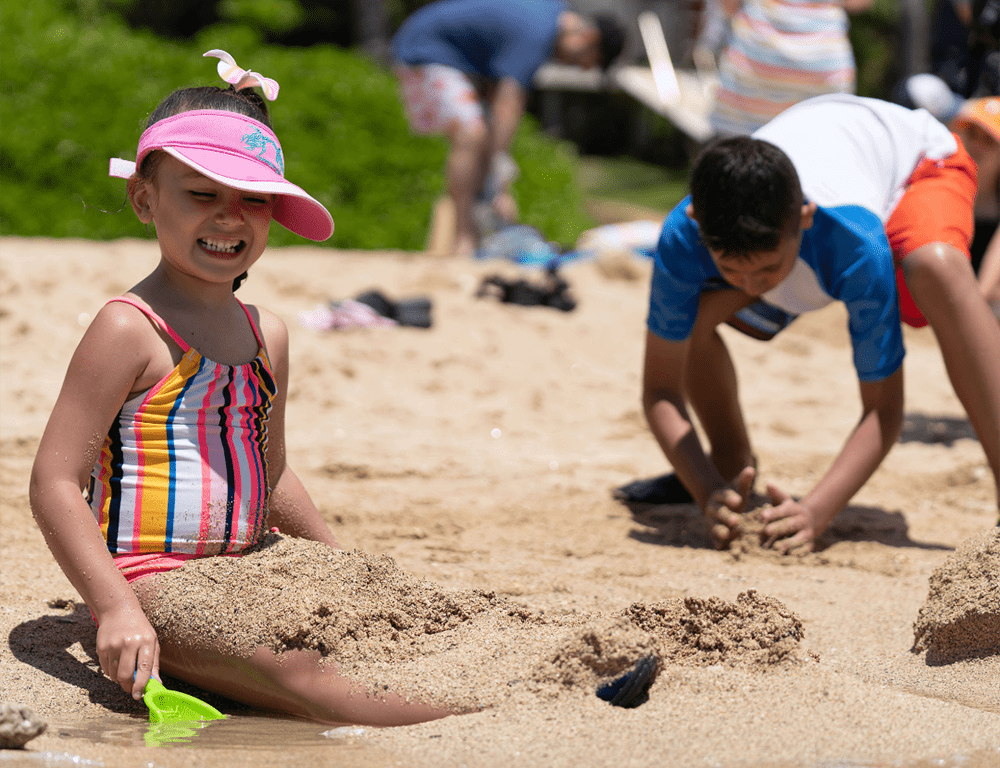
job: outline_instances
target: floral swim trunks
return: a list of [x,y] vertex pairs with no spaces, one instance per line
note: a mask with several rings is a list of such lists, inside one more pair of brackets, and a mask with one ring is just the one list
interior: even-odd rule
[[473,83],[466,74],[454,68],[437,64],[419,65],[395,65],[394,72],[400,84],[402,100],[409,125],[414,132],[422,134],[448,133],[453,124],[476,127],[484,123],[484,112]]

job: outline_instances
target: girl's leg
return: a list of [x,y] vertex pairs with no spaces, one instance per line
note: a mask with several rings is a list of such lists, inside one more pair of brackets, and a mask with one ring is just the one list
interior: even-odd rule
[[377,696],[369,694],[362,685],[340,676],[336,663],[322,661],[318,651],[293,650],[277,655],[267,648],[259,647],[250,658],[241,658],[215,651],[185,647],[177,642],[161,643],[161,671],[199,687],[258,708],[306,718],[327,724],[383,726],[405,725],[438,719],[455,713],[431,705],[407,700],[405,696],[387,691]]
[[[221,644],[208,642],[196,632],[187,632],[179,626],[167,638],[161,634],[160,671],[204,689],[251,706],[330,724],[351,724],[377,726],[405,725],[437,719],[456,713],[430,704],[413,701],[398,693],[385,691],[373,696],[361,684],[341,676],[337,663],[322,660],[318,651],[295,650],[277,654],[267,648],[258,647],[250,657],[238,656],[222,648]],[[159,599],[156,575],[134,581],[133,586],[145,610]]]
[[1000,507],[1000,327],[985,301],[967,256],[957,248],[941,243],[932,243],[916,249],[903,259],[902,266],[907,285],[917,305],[936,335],[951,382],[983,447],[998,488],[998,507]]

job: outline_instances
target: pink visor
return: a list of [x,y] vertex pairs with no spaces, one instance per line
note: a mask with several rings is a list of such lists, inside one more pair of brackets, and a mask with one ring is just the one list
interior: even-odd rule
[[111,158],[109,175],[124,178],[132,176],[145,157],[153,150],[163,150],[193,169],[209,178],[232,188],[278,196],[272,217],[289,230],[310,240],[321,241],[330,237],[335,226],[332,217],[325,207],[299,187],[284,179],[284,162],[281,147],[274,133],[264,124],[246,116],[231,112],[215,110],[191,110],[156,122],[140,136],[136,162]]

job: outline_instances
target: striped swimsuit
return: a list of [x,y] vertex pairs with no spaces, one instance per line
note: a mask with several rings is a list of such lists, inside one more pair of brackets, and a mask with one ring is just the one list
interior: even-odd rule
[[179,553],[196,557],[239,552],[257,542],[265,531],[269,491],[266,456],[268,416],[276,389],[262,339],[248,311],[243,307],[259,344],[259,354],[249,363],[232,366],[212,362],[193,349],[151,309],[125,296],[112,299],[133,305],[170,336],[185,353],[175,368],[152,388],[126,401],[113,423],[92,473],[86,496],[112,553]]
[[848,35],[848,18],[840,2],[825,0],[746,0],[732,21],[730,37],[719,64],[720,83],[713,112],[710,117],[713,129],[720,135],[748,135],[785,109],[808,98],[829,93],[853,93],[855,86],[855,63]]

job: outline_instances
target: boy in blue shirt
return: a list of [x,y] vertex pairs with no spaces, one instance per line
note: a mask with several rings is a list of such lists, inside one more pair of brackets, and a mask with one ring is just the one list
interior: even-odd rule
[[[1000,330],[979,290],[968,260],[977,169],[958,140],[928,113],[857,96],[819,96],[794,106],[752,136],[727,139],[708,146],[694,162],[690,195],[667,217],[658,247],[651,289],[642,401],[649,426],[684,487],[706,515],[713,543],[724,548],[736,535],[757,471],[738,397],[735,368],[716,326],[725,322],[759,339],[771,338],[799,314],[839,300],[847,307],[863,415],[825,476],[799,501],[771,484],[766,487],[773,507],[763,511],[765,544],[783,551],[808,547],[870,477],[899,436],[903,414],[903,344],[899,318],[914,326],[930,324],[938,338],[950,377],[976,431],[1000,489]],[[687,411],[691,403],[711,445],[711,454],[704,452]]]

